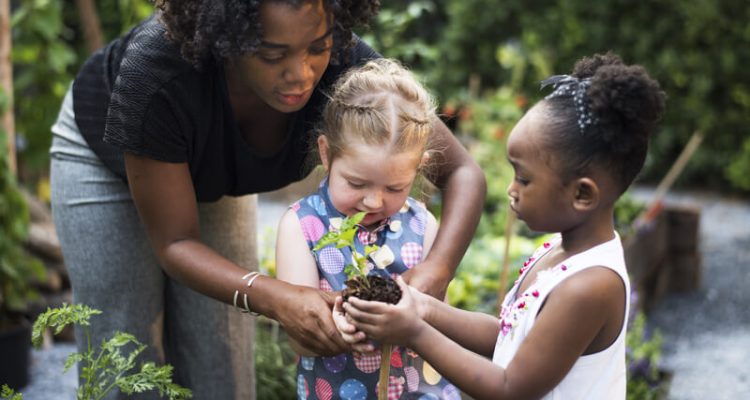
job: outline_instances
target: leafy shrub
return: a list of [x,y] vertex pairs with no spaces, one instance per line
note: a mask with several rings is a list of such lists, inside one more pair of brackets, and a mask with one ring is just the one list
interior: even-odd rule
[[0,131],[0,179],[0,330],[16,323],[13,319],[15,315],[25,312],[30,302],[41,299],[33,283],[43,280],[46,275],[46,271],[42,263],[37,259],[27,254],[22,245],[28,234],[29,222],[29,215],[28,206],[19,189],[14,175],[10,170],[7,157],[5,135]]
[[[87,346],[88,350],[83,353],[75,352],[68,356],[63,370],[67,371],[78,363],[82,363],[80,370],[82,383],[77,390],[77,399],[82,400],[100,399],[116,387],[123,393],[129,395],[157,390],[160,396],[165,396],[171,399],[187,399],[192,397],[191,391],[172,382],[172,366],[168,365],[158,366],[151,362],[142,363],[139,371],[134,372],[138,355],[147,347],[130,334],[117,331],[111,339],[102,342],[97,352],[89,342]],[[43,340],[43,332],[47,329],[53,329],[55,334],[59,334],[67,325],[78,325],[83,329],[85,338],[89,338],[88,329],[90,318],[102,312],[80,304],[73,305],[63,304],[60,308],[49,309],[38,317],[34,324],[32,332],[32,343],[39,349]],[[131,349],[128,354],[123,354],[124,349]]]
[[650,332],[647,328],[647,321],[644,313],[638,312],[630,323],[626,336],[627,390],[627,399],[638,400],[652,400],[664,398],[668,382],[665,380],[658,367],[663,340],[662,334],[658,331]]

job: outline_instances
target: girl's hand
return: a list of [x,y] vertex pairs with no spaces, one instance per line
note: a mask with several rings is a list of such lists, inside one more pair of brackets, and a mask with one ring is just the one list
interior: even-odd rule
[[[366,333],[369,338],[385,343],[409,346],[409,342],[421,329],[425,324],[421,317],[412,293],[408,286],[400,276],[395,279],[402,291],[402,297],[398,304],[394,305],[375,301],[367,301],[352,297],[343,306],[349,320],[357,329]],[[418,296],[427,296],[420,293]]]
[[351,344],[354,351],[362,353],[368,353],[374,351],[374,346],[368,341],[365,333],[357,330],[355,326],[349,323],[343,309],[343,298],[339,295],[335,300],[333,311],[333,319],[339,332],[344,340],[348,343]]

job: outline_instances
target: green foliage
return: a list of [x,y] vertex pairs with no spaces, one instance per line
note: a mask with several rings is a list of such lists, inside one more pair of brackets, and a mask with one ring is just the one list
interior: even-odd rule
[[643,313],[639,311],[631,322],[626,335],[626,343],[627,349],[626,353],[627,371],[627,398],[634,400],[651,400],[660,399],[665,396],[668,382],[664,381],[658,367],[663,342],[663,338],[659,330],[649,334],[647,327],[647,320]]
[[26,167],[43,168],[48,161],[47,151],[49,147],[51,135],[50,128],[58,113],[63,97],[72,78],[71,70],[79,57],[70,42],[73,32],[63,21],[63,2],[50,0],[31,0],[22,2],[14,12],[12,17],[13,47],[12,56],[14,67],[14,99],[17,136],[27,143],[19,148],[19,160],[23,161]]
[[43,331],[51,327],[57,335],[65,327],[71,324],[79,325],[83,330],[88,343],[86,353],[72,353],[65,362],[65,372],[78,363],[82,363],[81,368],[81,379],[82,383],[77,392],[77,399],[82,400],[102,399],[108,393],[116,387],[124,394],[129,395],[157,390],[160,396],[172,399],[186,399],[192,397],[191,391],[172,382],[172,366],[168,365],[158,366],[152,362],[141,363],[140,370],[135,370],[138,357],[146,347],[131,334],[120,332],[115,333],[111,339],[103,341],[97,352],[90,343],[88,329],[90,317],[102,312],[80,304],[72,305],[64,304],[61,307],[47,310],[38,317],[34,324],[32,332],[32,342],[37,349],[41,344]]
[[448,288],[448,300],[450,304],[456,307],[468,310],[484,312],[490,314],[497,314],[498,297],[509,290],[518,275],[518,267],[546,237],[531,239],[521,236],[513,236],[510,243],[509,254],[509,271],[507,277],[507,287],[499,288],[502,261],[507,256],[503,253],[505,238],[497,234],[487,234],[474,239]]
[[287,337],[276,321],[259,317],[256,331],[255,350],[256,381],[257,399],[278,400],[296,398],[296,365],[295,360],[296,354],[290,345]]
[[329,245],[333,245],[338,249],[346,247],[350,248],[352,255],[352,263],[346,265],[344,271],[348,277],[356,276],[360,276],[365,284],[370,284],[367,278],[368,268],[367,258],[374,252],[378,250],[379,246],[365,246],[365,254],[363,255],[357,251],[354,240],[356,233],[360,228],[359,224],[365,216],[366,212],[360,212],[352,216],[343,219],[339,229],[331,230],[318,240],[312,251],[317,251]]
[[[13,49],[15,121],[17,135],[24,144],[19,149],[19,158],[25,170],[31,171],[32,175],[46,172],[48,161],[48,151],[51,140],[50,126],[54,123],[64,96],[76,72],[89,54],[84,42],[78,11],[73,2],[57,0],[28,0],[19,2],[13,11],[12,20]],[[96,4],[105,41],[111,40],[128,30],[136,23],[153,12],[153,4],[148,0],[98,0]]]
[[734,160],[732,160],[726,172],[727,178],[737,187],[750,192],[750,174],[748,173],[750,170],[750,139],[745,139],[741,149]]
[[5,384],[4,383],[0,389],[0,399],[7,400],[23,400],[23,396],[19,393],[15,393],[15,391]]
[[[446,103],[459,97],[468,85],[491,91],[503,86],[510,86],[533,101],[541,97],[537,82],[551,74],[570,71],[575,61],[586,55],[613,50],[628,62],[643,64],[661,84],[669,97],[667,111],[660,131],[655,138],[643,176],[644,180],[657,181],[664,175],[695,130],[703,130],[706,138],[677,183],[748,190],[743,167],[742,144],[750,110],[750,76],[743,67],[750,62],[750,29],[742,21],[750,20],[750,7],[740,0],[667,0],[656,3],[615,0],[592,2],[581,0],[505,1],[500,8],[493,0],[434,0],[405,2],[383,1],[391,21],[402,21],[396,30],[384,20],[373,25],[373,44],[400,43],[392,48],[375,47],[386,55],[404,58],[427,79],[429,87],[440,94]],[[408,43],[420,43],[419,57],[411,57],[410,52],[401,50]],[[419,13],[408,13],[413,4],[418,5]],[[438,54],[437,59],[425,55]]]
[[636,200],[627,192],[620,197],[615,204],[614,211],[615,228],[623,239],[624,238],[632,233],[632,225],[636,218],[645,210],[646,206],[644,203]]
[[28,207],[24,198],[18,187],[14,174],[10,170],[7,157],[5,135],[0,131],[0,188],[0,330],[12,323],[11,318],[12,314],[26,311],[28,304],[40,298],[34,283],[43,280],[46,275],[46,270],[39,260],[28,255],[23,248],[23,243],[27,236],[29,224],[29,214]]

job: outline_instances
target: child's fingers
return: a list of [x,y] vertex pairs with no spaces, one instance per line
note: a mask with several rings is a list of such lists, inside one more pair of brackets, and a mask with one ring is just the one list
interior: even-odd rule
[[343,305],[348,321],[358,327],[358,323],[364,323],[373,324],[377,323],[377,319],[378,315],[361,310],[351,303],[348,302]]
[[340,333],[343,339],[348,343],[352,345],[355,350],[357,345],[361,345],[366,338],[366,334],[360,331],[356,331],[356,328],[352,325],[352,327],[355,331],[353,334],[346,333],[341,331]]
[[359,310],[370,313],[375,313],[380,314],[384,312],[388,304],[382,302],[374,301],[370,301],[362,300],[356,297],[350,297],[347,301],[348,304]]
[[356,328],[350,323],[348,321],[344,313],[342,306],[343,299],[340,297],[336,297],[332,314],[334,322],[337,328],[347,342],[352,343],[343,335],[348,334],[352,334],[356,332]]
[[352,346],[353,351],[355,352],[367,354],[372,352],[375,350],[375,346],[370,342],[364,342],[360,343],[354,344]]

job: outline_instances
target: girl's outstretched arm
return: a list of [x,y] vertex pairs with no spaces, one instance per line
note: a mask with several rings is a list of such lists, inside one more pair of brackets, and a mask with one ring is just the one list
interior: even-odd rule
[[435,140],[438,151],[431,155],[436,166],[435,174],[431,174],[430,179],[442,192],[443,206],[438,233],[429,255],[424,261],[404,274],[404,279],[419,290],[440,299],[444,298],[447,287],[454,275],[455,271],[469,244],[479,221],[486,194],[486,182],[483,172],[442,121],[437,120],[433,128]]
[[[371,338],[381,342],[407,346],[417,352],[439,372],[463,391],[476,399],[537,399],[549,392],[561,381],[583,354],[592,354],[608,347],[615,339],[622,325],[624,286],[617,274],[604,268],[591,268],[574,275],[559,285],[549,296],[533,328],[506,369],[494,364],[487,356],[486,349],[492,336],[496,339],[499,328],[496,319],[494,327],[486,323],[486,319],[476,317],[473,313],[459,312],[450,309],[434,300],[426,303],[415,302],[407,287],[401,302],[396,305],[352,299],[345,309],[352,323]],[[479,354],[469,348],[484,349]],[[428,304],[429,311],[422,309],[423,304]],[[484,343],[479,346],[479,336]]]

